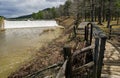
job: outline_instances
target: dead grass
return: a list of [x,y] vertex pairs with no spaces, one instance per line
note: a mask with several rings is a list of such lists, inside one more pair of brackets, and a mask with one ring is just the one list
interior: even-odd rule
[[[99,26],[107,35],[109,32],[109,28],[107,28],[107,22],[103,22],[102,24],[104,25],[99,25]],[[111,29],[116,29],[120,28],[120,25],[116,25],[111,27],[113,28]],[[116,21],[111,21],[111,25],[116,24]]]
[[43,30],[43,32],[55,31],[55,29],[45,29],[47,30]]

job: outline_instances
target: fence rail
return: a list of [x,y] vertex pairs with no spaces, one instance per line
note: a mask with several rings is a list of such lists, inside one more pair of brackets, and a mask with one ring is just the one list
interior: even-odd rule
[[[114,34],[119,35],[120,35],[120,34],[119,30],[120,32],[120,28],[114,29],[112,28],[115,26],[120,26],[120,24],[112,24],[111,26],[110,24],[109,31],[109,37],[107,38],[111,39],[111,36],[112,38]],[[112,32],[115,31],[114,33]]]
[[[37,78],[36,76],[41,72],[46,70],[49,69],[56,67],[58,65],[60,66],[61,65],[61,67],[59,71],[56,76],[56,78],[64,78],[62,77],[69,78],[101,78],[101,74],[103,62],[104,55],[105,49],[106,40],[107,38],[105,34],[101,30],[98,26],[93,23],[87,23],[85,26],[84,30],[85,34],[84,35],[84,39],[85,43],[86,43],[84,48],[80,50],[77,50],[73,52],[71,52],[71,47],[67,46],[63,47],[63,53],[64,59],[64,63],[62,63],[62,66],[61,63],[56,65],[51,66],[47,68],[32,74],[26,77],[29,78]],[[83,62],[77,62],[78,66],[76,66],[72,63],[75,61],[76,61],[76,57],[77,57],[79,56],[82,58],[78,58],[78,59]],[[93,60],[89,60],[87,59],[89,57]],[[80,30],[82,29],[78,28],[79,31],[82,31]],[[74,70],[73,68],[74,66]],[[81,74],[82,73],[84,74]]]
[[[85,78],[87,77],[88,78],[101,78],[101,74],[103,62],[104,55],[105,49],[106,40],[107,38],[105,34],[101,30],[98,26],[93,23],[87,23],[87,25],[85,27],[85,33],[84,38],[86,42],[86,47],[80,50],[78,50],[74,52],[73,52],[72,56],[70,52],[71,49],[67,47],[64,51],[65,55],[64,53],[64,58],[70,59],[69,60],[66,65],[65,76],[65,78],[74,78],[74,77],[76,74],[78,78],[80,76],[78,76],[79,74],[78,73],[84,69],[85,69],[84,72],[86,72],[86,70],[92,67],[93,68],[89,70],[93,72],[92,73],[90,76],[90,74],[86,74]],[[93,59],[93,61],[91,61],[85,64],[74,69],[72,69],[70,58],[71,59],[73,60],[76,56],[82,54],[80,55],[84,54],[86,55],[86,53],[92,53]],[[95,42],[94,43],[96,44],[92,44],[93,38]],[[67,52],[69,56],[66,56]],[[86,59],[88,57],[84,58]],[[60,76],[59,78],[61,78]],[[79,29],[80,31],[80,28]]]

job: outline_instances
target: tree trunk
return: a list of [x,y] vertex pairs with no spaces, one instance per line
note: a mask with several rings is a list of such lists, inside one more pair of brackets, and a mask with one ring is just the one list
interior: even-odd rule
[[120,13],[118,12],[117,22],[117,26],[119,23],[119,15]]
[[84,0],[84,18],[86,22],[86,0]]
[[91,22],[94,22],[94,0],[90,1],[92,2],[91,5],[92,3],[91,9],[92,7],[91,14]]
[[85,11],[85,22],[87,18],[86,13],[86,8]]
[[111,0],[109,0],[109,8],[108,15],[109,13],[108,17],[108,21],[107,28],[111,27],[110,26],[111,16]]
[[97,9],[99,9],[98,13],[99,11],[98,16],[98,24],[101,25],[102,25],[102,6],[101,8],[102,4],[102,1],[104,0],[100,0],[99,4],[99,8]]
[[117,19],[117,14],[119,13],[115,13],[115,22]]
[[105,18],[106,16],[106,21],[108,21],[108,14],[106,14],[106,15]]
[[106,21],[105,20],[105,2],[101,3],[103,4],[103,10],[102,14],[103,18],[102,22]]
[[112,13],[111,18],[112,22],[114,19],[114,15]]
[[97,8],[95,6],[95,21],[97,21]]

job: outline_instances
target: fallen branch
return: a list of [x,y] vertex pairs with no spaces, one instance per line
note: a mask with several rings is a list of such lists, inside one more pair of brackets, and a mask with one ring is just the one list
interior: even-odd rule
[[77,68],[72,71],[74,73],[72,74],[77,74],[77,72],[79,72],[83,70],[87,70],[85,69],[92,67],[94,64],[93,60],[92,62],[90,62],[84,65]]
[[50,69],[55,68],[59,66],[62,66],[63,64],[63,62],[59,62],[61,63],[50,65],[52,66],[49,66],[46,68],[36,72],[29,75],[23,78],[27,78],[34,77],[40,74],[40,73]]
[[72,56],[73,57],[74,57],[79,54],[82,53],[84,53],[90,50],[94,49],[94,45],[92,45],[87,47],[86,47],[80,50],[75,51]]
[[59,72],[56,77],[57,78],[61,78],[66,75],[65,74],[66,65],[68,61],[69,60],[66,60],[63,65],[59,71]]

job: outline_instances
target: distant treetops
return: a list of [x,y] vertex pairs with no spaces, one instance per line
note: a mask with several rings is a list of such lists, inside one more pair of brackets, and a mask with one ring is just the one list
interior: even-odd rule
[[0,20],[1,19],[4,17],[0,16]]
[[0,24],[3,20],[4,22],[4,17],[2,16],[0,16]]
[[[61,5],[58,7],[46,8],[48,9],[40,10],[40,11],[36,13],[32,13],[31,18],[36,20],[43,19],[52,19],[57,18],[63,16],[77,16],[77,18],[85,19],[86,20],[90,20],[88,19],[93,18],[95,22],[97,20],[98,20],[102,22],[102,21],[105,22],[103,21],[108,20],[108,16],[110,15],[109,12],[110,9],[111,11],[111,18],[113,18],[114,16],[115,19],[120,16],[119,14],[120,12],[120,0],[67,0],[64,5]],[[111,7],[108,6],[110,5]]]
[[33,19],[52,19],[62,16],[69,16],[70,14],[69,13],[69,9],[71,5],[71,2],[70,1],[66,1],[64,5],[60,5],[59,7],[54,7],[45,9],[40,11],[36,13],[33,13],[32,16]]

